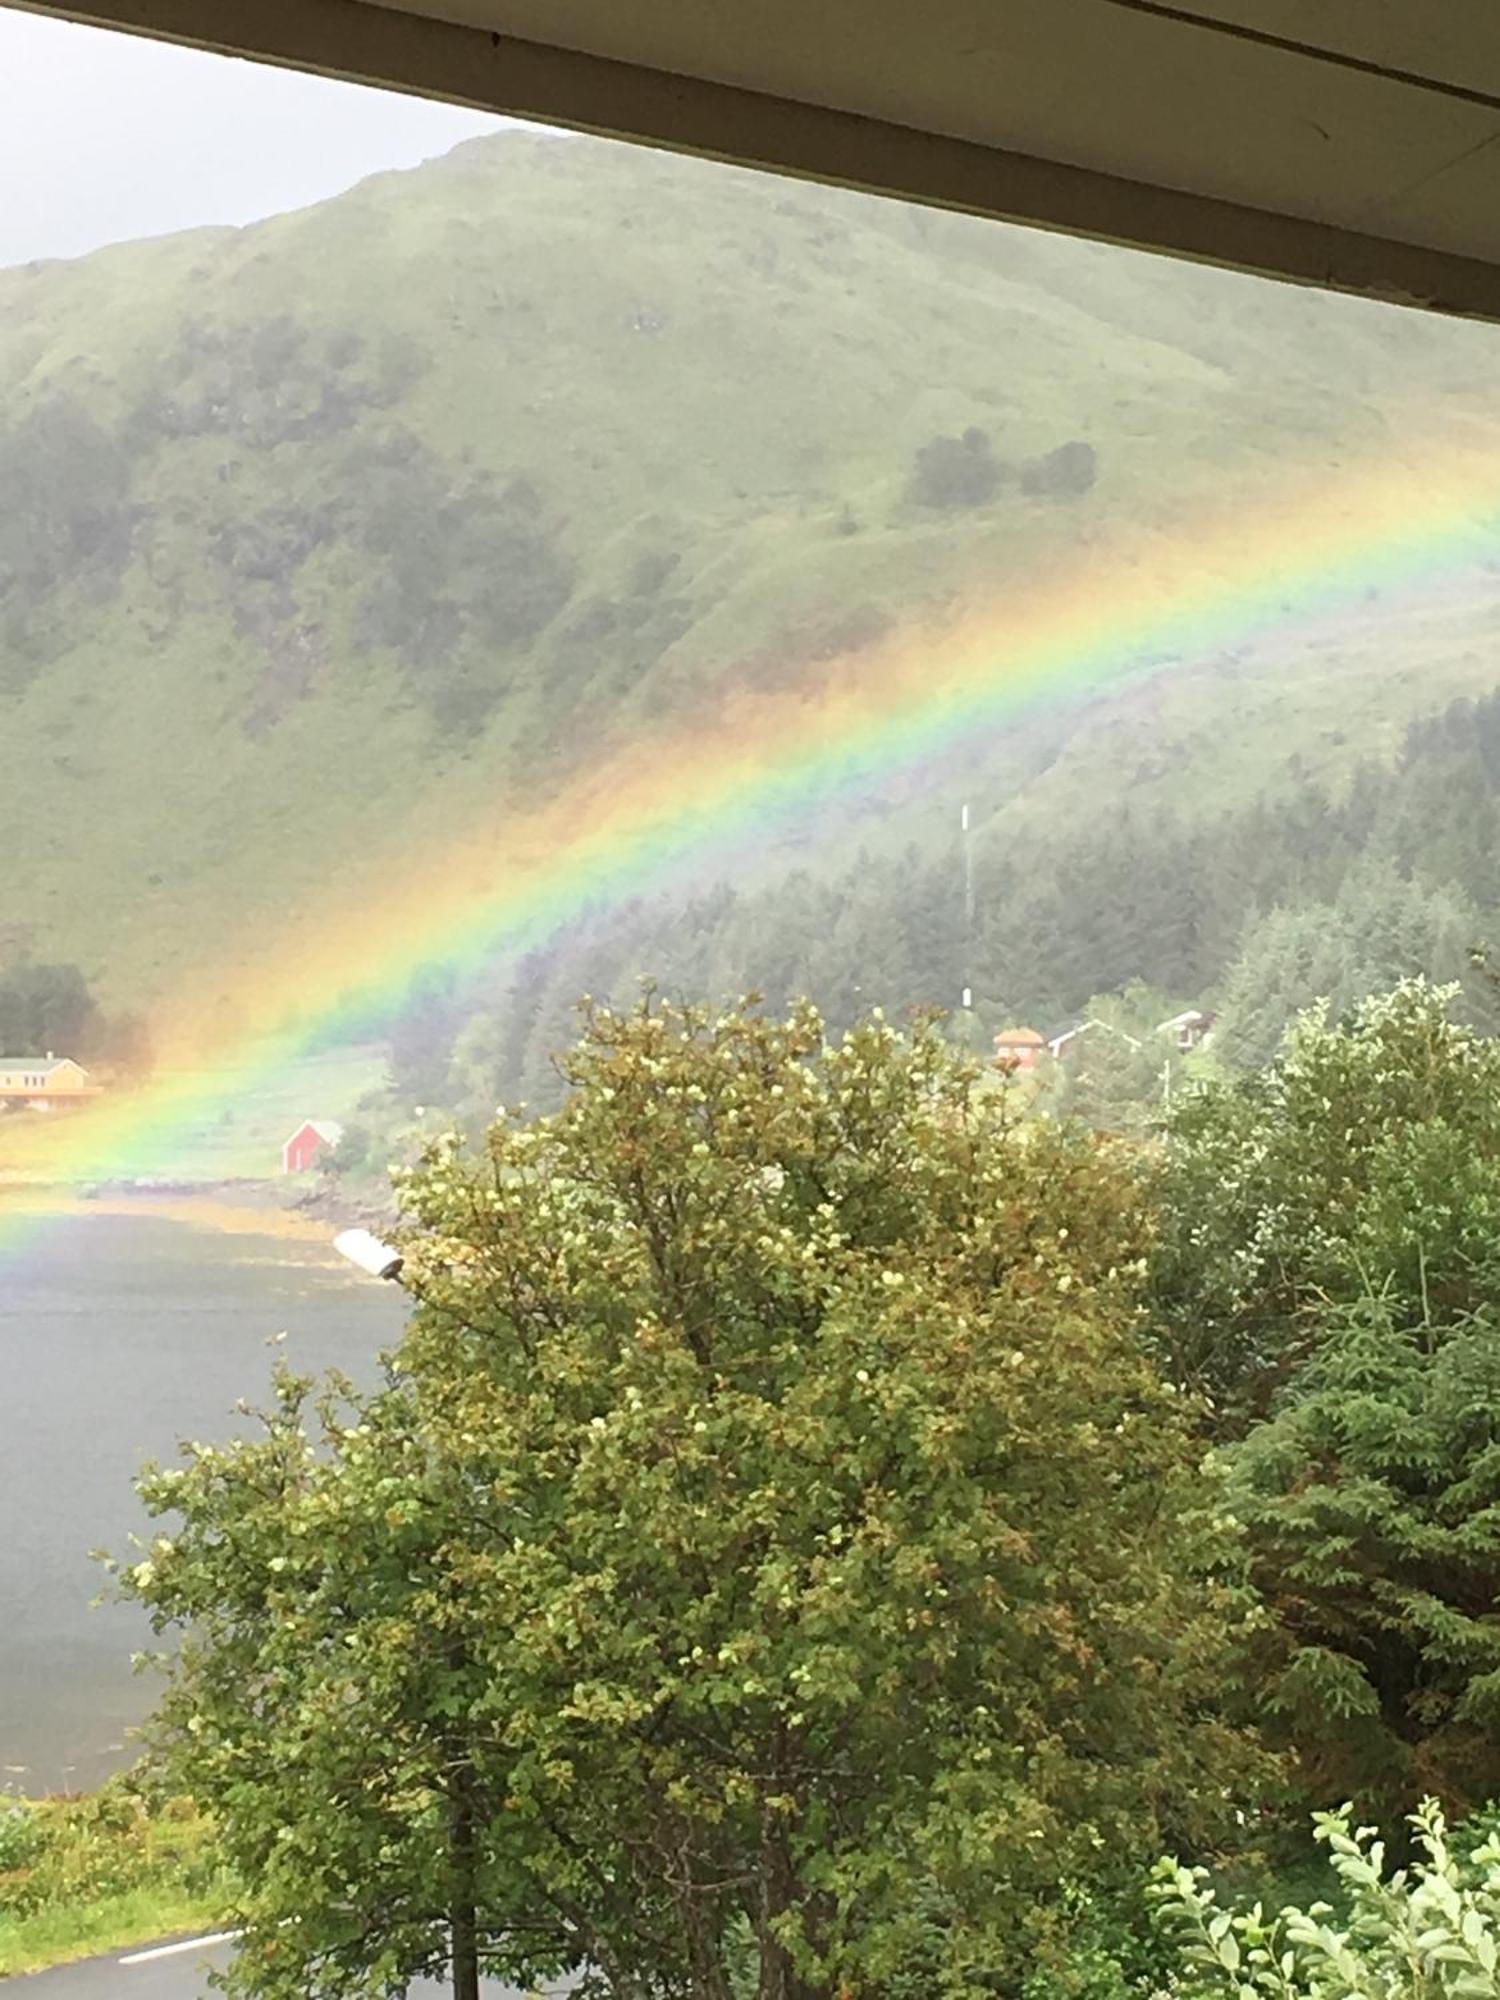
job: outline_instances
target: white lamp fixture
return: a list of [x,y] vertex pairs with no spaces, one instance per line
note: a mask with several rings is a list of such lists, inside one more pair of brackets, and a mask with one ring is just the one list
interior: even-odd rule
[[402,1254],[364,1228],[349,1228],[333,1238],[333,1248],[367,1275],[384,1280],[395,1280],[400,1276],[404,1262]]

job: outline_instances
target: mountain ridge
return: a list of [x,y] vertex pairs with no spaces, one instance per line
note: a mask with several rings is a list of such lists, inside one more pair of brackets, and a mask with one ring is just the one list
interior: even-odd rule
[[[1447,433],[1487,444],[1500,426],[1483,331],[845,193],[583,140],[505,132],[288,216],[0,272],[0,479],[18,499],[0,533],[0,731],[20,751],[0,800],[0,846],[18,862],[0,912],[0,951],[78,962],[111,1006],[158,1007],[191,969],[222,965],[226,1005],[245,976],[242,939],[274,936],[279,913],[360,892],[382,861],[560,781],[611,741],[649,730],[710,686],[796,672],[993,600],[1125,527],[1166,559],[1204,510],[1274,505],[1288,478],[1379,459],[1418,468]],[[1262,639],[1257,670],[1238,681],[1189,660],[1135,688],[1027,717],[968,761],[994,839],[1038,842],[1105,791],[1215,811],[1236,734],[1236,792],[1283,786],[1289,739],[1335,783],[1368,754],[1391,754],[1411,716],[1494,684],[1493,601],[1482,592],[1456,622],[1424,611],[1405,626],[1378,607],[1330,653]],[[1086,444],[1088,482],[1049,492],[1047,463]],[[932,822],[903,799],[881,839],[933,839]],[[819,832],[833,862],[875,826],[867,813]]]

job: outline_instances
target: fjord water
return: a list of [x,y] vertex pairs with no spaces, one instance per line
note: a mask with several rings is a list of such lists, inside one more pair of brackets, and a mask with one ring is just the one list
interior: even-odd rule
[[368,1382],[379,1350],[393,1342],[404,1314],[402,1294],[354,1274],[320,1243],[195,1227],[154,1218],[100,1214],[39,1223],[0,1271],[0,1787],[30,1792],[87,1787],[130,1758],[129,1733],[152,1705],[156,1679],[131,1673],[131,1652],[154,1641],[133,1607],[94,1603],[106,1580],[89,1550],[128,1554],[131,1534],[151,1531],[131,1488],[143,1457],[173,1458],[180,1438],[217,1439],[248,1427],[237,1401],[264,1402],[277,1352],[305,1373],[335,1367]]

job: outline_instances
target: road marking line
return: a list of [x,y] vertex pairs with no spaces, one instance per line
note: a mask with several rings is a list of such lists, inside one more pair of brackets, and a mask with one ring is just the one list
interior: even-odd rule
[[122,1956],[117,1962],[123,1966],[133,1966],[192,1951],[204,1949],[237,1939],[239,1931],[231,1930],[191,1938]]

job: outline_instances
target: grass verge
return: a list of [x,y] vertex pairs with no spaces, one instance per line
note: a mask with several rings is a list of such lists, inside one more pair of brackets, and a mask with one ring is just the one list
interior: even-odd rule
[[79,1959],[121,1951],[171,1937],[219,1929],[222,1899],[205,1890],[168,1885],[128,1890],[92,1900],[58,1904],[24,1914],[0,1913],[0,1978],[37,1971]]
[[211,1825],[190,1800],[160,1796],[132,1773],[123,1773],[91,1795],[34,1800],[0,1796],[0,1978],[185,1933],[218,1927],[232,1894],[214,1853]]

